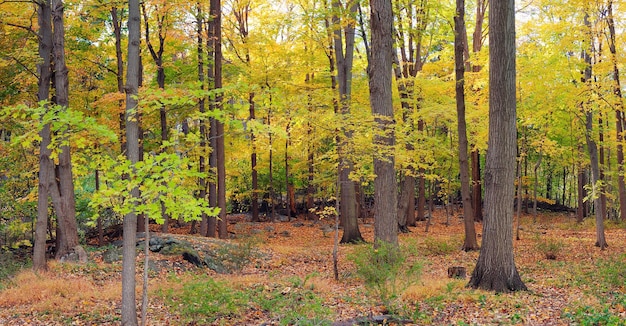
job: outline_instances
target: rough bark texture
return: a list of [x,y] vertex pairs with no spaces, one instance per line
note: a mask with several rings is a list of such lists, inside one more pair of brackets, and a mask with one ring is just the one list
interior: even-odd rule
[[[589,154],[591,169],[591,183],[594,195],[594,203],[596,226],[596,235],[597,239],[595,245],[601,248],[602,250],[608,247],[605,237],[604,230],[604,221],[606,214],[605,207],[602,202],[602,196],[597,193],[602,192],[601,186],[599,182],[602,178],[601,172],[599,164],[598,149],[595,139],[593,137],[593,111],[586,99],[581,102],[581,108],[586,118],[586,124],[585,137]],[[592,63],[590,54],[593,50],[591,47],[582,51],[581,55],[586,65],[583,72],[582,81],[585,87],[591,90],[592,76]],[[584,22],[587,32],[587,40],[591,42],[592,38],[591,24],[588,15],[585,15]]]
[[[349,243],[358,242],[363,240],[358,225],[358,212],[355,181],[350,180],[349,176],[353,168],[353,164],[349,157],[348,149],[352,136],[350,132],[341,127],[338,145],[339,163],[340,211],[340,216],[344,231],[342,236],[341,243]],[[346,116],[350,114],[351,89],[355,31],[355,24],[353,20],[348,23],[342,23],[339,16],[333,15],[334,51],[337,68],[337,81],[339,92],[339,110],[340,116]],[[350,14],[356,13],[357,7],[357,2],[349,0],[348,5]],[[335,10],[339,10],[343,4],[338,0],[333,0],[332,5]],[[345,50],[344,47],[344,38],[345,40]]]
[[465,45],[465,41],[463,37],[466,36],[464,0],[456,0],[456,7],[457,12],[455,18],[455,52],[456,100],[458,141],[459,149],[459,159],[461,190],[462,201],[464,216],[465,238],[462,249],[468,251],[475,250],[479,248],[477,243],[472,206],[470,187],[470,176],[468,158],[468,146],[467,131],[465,113],[465,93],[464,89],[465,57],[464,53]]
[[483,226],[483,241],[476,267],[469,282],[469,286],[499,292],[508,292],[526,289],[515,266],[513,248],[513,207],[516,149],[516,108],[515,27],[515,15],[514,0],[504,0],[500,1],[490,1],[490,28],[489,45],[490,49],[489,100],[489,138],[485,172],[485,202],[486,214]]
[[[197,66],[198,78],[201,90],[205,90],[204,54],[204,44],[203,33],[204,19],[201,4],[197,3],[196,23],[197,51],[197,58],[198,62]],[[201,151],[205,154],[207,147],[207,123],[206,118],[201,118],[199,122],[200,143]],[[199,186],[200,190],[198,195],[200,199],[206,200],[207,194],[207,179],[203,176],[199,178]],[[208,228],[208,216],[206,213],[202,213],[199,232],[201,236],[206,236]],[[202,174],[207,173],[206,161],[206,157],[200,154],[198,170]],[[201,98],[198,103],[199,111],[202,114],[206,112],[206,102],[205,98]]]
[[613,92],[615,96],[615,115],[617,142],[617,156],[618,178],[619,210],[621,220],[626,222],[626,183],[624,175],[624,160],[623,135],[625,124],[624,109],[624,105],[621,88],[620,73],[618,65],[616,42],[616,38],[615,25],[613,13],[613,1],[609,0],[608,5],[608,16],[607,18],[609,30],[609,47],[611,55],[611,59],[613,68],[613,77],[614,83],[613,88]]
[[374,183],[374,194],[375,242],[382,241],[393,244],[398,244],[397,225],[397,189],[394,164],[394,142],[395,144],[392,96],[392,47],[393,39],[392,30],[393,14],[390,0],[372,0],[370,4],[371,8],[371,61],[368,68],[369,75],[370,99],[373,114],[375,118],[377,131],[373,140],[379,154],[374,159],[374,172],[376,176]]
[[[39,175],[39,179],[37,213],[37,218],[33,256],[33,269],[36,271],[46,270],[47,266],[45,253],[46,251],[47,229],[48,213],[48,199],[49,193],[47,180],[51,178],[52,169],[48,165],[50,161],[48,145],[50,144],[50,126],[46,125],[40,132],[41,140],[40,144]],[[49,1],[42,1],[38,3],[39,43],[39,55],[41,62],[37,65],[38,73],[38,101],[47,101],[49,98],[51,74],[50,75],[52,42],[51,10]]]
[[[137,97],[140,75],[140,13],[138,0],[129,0],[128,43],[126,97],[126,123],[127,157],[131,163],[136,164],[139,160],[139,125],[137,109]],[[122,287],[122,325],[138,325],[137,316],[135,287],[136,247],[137,216],[134,211],[124,216],[123,227],[123,254]],[[136,188],[131,190],[131,197],[139,197],[139,190]]]
[[[227,222],[226,215],[226,198],[225,151],[224,124],[220,121],[216,121],[216,126],[217,180],[217,202],[220,209],[218,225],[218,234],[221,239],[228,238]],[[222,88],[222,63],[221,32],[221,0],[210,0],[210,6],[211,16],[213,20],[213,33],[215,39],[214,46],[214,86],[216,90]],[[215,106],[219,111],[222,107],[222,102],[223,96],[220,94],[216,96]]]

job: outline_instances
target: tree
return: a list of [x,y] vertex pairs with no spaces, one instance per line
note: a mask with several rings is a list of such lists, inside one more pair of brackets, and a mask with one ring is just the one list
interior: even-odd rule
[[503,0],[489,2],[490,24],[489,46],[490,50],[489,65],[489,147],[487,153],[485,171],[485,202],[486,214],[483,226],[483,241],[478,260],[468,286],[499,292],[526,290],[515,265],[513,249],[513,208],[516,150],[516,106],[515,11],[514,0]]
[[[48,205],[49,193],[47,180],[52,177],[49,173],[53,171],[48,165],[50,164],[50,150],[48,147],[50,143],[50,126],[46,124],[40,132],[41,138],[40,146],[38,199],[37,212],[37,220],[34,249],[33,254],[33,270],[47,270],[46,257],[46,241],[47,237]],[[50,75],[52,40],[51,11],[49,0],[39,2],[37,8],[39,28],[39,54],[41,61],[38,65],[38,70],[39,74],[38,79],[38,101],[48,101],[49,97],[51,73]]]
[[370,4],[371,8],[371,58],[368,69],[370,92],[370,101],[377,128],[374,138],[374,144],[379,154],[374,157],[374,171],[375,175],[374,186],[374,193],[375,208],[374,212],[375,224],[375,242],[382,241],[396,245],[398,241],[397,206],[397,189],[394,164],[394,148],[395,140],[394,129],[395,125],[394,121],[392,95],[392,80],[393,37],[392,33],[393,15],[390,0],[372,0]]
[[464,76],[466,63],[465,52],[466,33],[465,20],[465,0],[457,0],[456,3],[457,12],[454,19],[455,23],[455,66],[457,122],[459,154],[459,165],[461,188],[461,193],[464,216],[465,238],[462,250],[469,251],[478,249],[474,224],[474,214],[472,209],[472,205],[470,189],[470,177],[468,159],[468,145],[465,112],[465,83]]
[[[126,155],[131,164],[137,164],[139,160],[139,118],[137,100],[140,75],[140,13],[138,0],[129,0],[128,5],[129,10],[128,31],[127,70],[125,91],[126,97]],[[122,278],[122,326],[133,326],[138,324],[137,317],[135,288],[136,244],[137,214],[132,210],[124,216],[123,225],[123,255]],[[139,189],[135,187],[131,190],[130,197],[139,198]]]
[[[220,238],[224,239],[228,237],[226,214],[226,181],[225,158],[225,145],[224,122],[217,120],[215,124],[216,138],[216,146],[217,184],[217,204],[220,209],[218,227],[218,234]],[[221,43],[222,39],[221,26],[221,0],[210,0],[210,11],[213,22],[213,33],[214,41],[213,46],[214,55],[213,66],[214,88],[219,91],[222,87],[222,47]],[[218,111],[222,108],[222,103],[223,95],[219,92],[215,100],[215,106]]]
[[[339,92],[339,99],[338,104],[341,121],[345,121],[350,112],[350,107],[352,83],[352,75],[355,33],[355,20],[350,18],[345,18],[343,23],[341,15],[346,8],[350,17],[356,13],[358,2],[353,0],[348,1],[345,5],[339,0],[331,0],[333,12],[332,19],[332,28],[334,57],[337,68],[337,81]],[[353,163],[350,157],[349,149],[352,133],[348,128],[341,126],[337,147],[339,159],[339,167],[340,215],[344,231],[342,236],[341,243],[349,243],[358,242],[363,240],[358,227],[358,216],[356,192],[356,183],[349,178],[353,168]],[[344,37],[345,33],[345,52],[344,49]]]

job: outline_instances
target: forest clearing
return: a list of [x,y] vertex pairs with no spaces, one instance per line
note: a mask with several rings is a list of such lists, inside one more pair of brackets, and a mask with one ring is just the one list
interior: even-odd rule
[[[464,266],[470,274],[479,253],[460,251],[463,234],[462,219],[452,217],[448,227],[443,210],[437,210],[433,217],[429,232],[425,232],[425,221],[399,237],[401,246],[408,249],[407,260],[402,269],[416,263],[422,269],[407,281],[400,272],[396,279],[397,287],[385,298],[374,288],[365,286],[350,257],[353,252],[370,248],[374,229],[366,220],[361,233],[370,244],[343,245],[339,247],[339,281],[334,281],[332,259],[333,233],[326,234],[321,228],[327,221],[314,222],[297,219],[291,222],[261,223],[245,222],[241,216],[230,217],[236,238],[229,242],[241,244],[252,242],[259,255],[250,255],[251,262],[232,274],[219,274],[207,268],[198,268],[178,256],[168,256],[152,253],[150,259],[167,261],[162,268],[150,273],[148,325],[348,325],[373,323],[371,317],[388,316],[391,325],[400,320],[412,325],[624,325],[626,321],[626,302],[624,265],[626,261],[626,236],[623,225],[608,223],[606,232],[610,248],[600,251],[594,244],[594,232],[591,218],[578,225],[573,216],[560,213],[541,213],[534,224],[530,215],[522,216],[520,240],[514,242],[516,263],[529,290],[502,295],[466,287],[468,279],[449,279],[447,269],[451,266]],[[90,259],[87,264],[53,263],[47,273],[35,274],[26,266],[0,283],[0,325],[116,325],[120,323],[119,308],[121,264],[102,262],[102,254],[108,247],[89,247]],[[141,253],[137,259],[137,296],[141,297],[141,271],[143,259]],[[200,243],[208,238],[186,235],[189,242]],[[188,227],[172,230],[187,234]],[[554,254],[554,259],[545,258],[547,254]]]

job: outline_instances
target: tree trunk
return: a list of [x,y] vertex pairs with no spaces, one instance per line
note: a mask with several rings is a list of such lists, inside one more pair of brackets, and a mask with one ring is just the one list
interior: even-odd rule
[[[60,228],[62,232],[58,235],[60,238],[60,247],[57,247],[56,257],[59,258],[70,253],[76,253],[83,256],[79,259],[86,261],[86,254],[79,244],[75,211],[75,198],[72,171],[70,145],[62,145],[58,157],[59,163],[55,170],[59,196],[57,201],[54,196],[56,192],[53,191],[53,203],[56,202],[55,207]],[[68,70],[65,62],[64,31],[64,3],[60,0],[52,0],[51,7],[53,30],[53,57],[55,69],[54,80],[56,104],[66,110],[69,106],[69,91]],[[69,138],[69,134],[65,132],[60,136],[64,138]]]
[[[47,165],[50,163],[50,150],[48,146],[50,143],[50,126],[46,124],[40,132],[41,139],[40,143],[38,200],[37,207],[37,220],[35,234],[35,240],[33,252],[33,270],[38,271],[47,271],[46,252],[46,246],[48,222],[48,200],[49,196],[48,181],[54,176],[50,175],[53,168]],[[49,1],[40,1],[37,8],[39,28],[39,56],[41,61],[38,65],[38,101],[48,101],[49,97],[51,77],[51,61],[52,39],[51,10]]]
[[[140,75],[140,16],[138,0],[129,0],[128,43],[126,90],[126,124],[127,158],[134,166],[139,160],[139,123],[137,109],[137,98]],[[124,216],[123,227],[123,256],[122,279],[122,326],[134,326],[138,324],[137,318],[136,297],[135,287],[136,283],[135,277],[136,269],[136,242],[137,214],[133,211]],[[135,198],[139,198],[139,190],[135,188],[131,190],[130,195]]]
[[[341,243],[349,243],[358,242],[363,240],[358,226],[358,214],[355,182],[348,178],[353,168],[353,164],[349,157],[348,146],[352,139],[352,133],[341,127],[338,146],[339,165],[340,207],[340,215],[344,230]],[[350,113],[351,89],[354,45],[355,31],[355,24],[354,20],[348,19],[343,23],[337,12],[332,16],[334,40],[334,51],[337,68],[337,80],[339,91],[339,111],[340,117],[347,117]],[[357,10],[357,1],[350,1],[348,10],[350,14],[355,14]],[[342,6],[341,0],[332,0],[332,7],[339,12]],[[344,36],[345,38],[345,52],[344,49]]]
[[[205,90],[204,57],[204,42],[203,35],[204,19],[201,4],[197,3],[196,29],[197,37],[197,64],[198,80],[200,84],[200,89]],[[199,198],[203,200],[207,200],[207,178],[203,175],[207,172],[206,163],[206,159],[205,155],[199,155],[199,161],[198,172],[202,175],[199,179]],[[200,143],[201,153],[206,153],[207,147],[207,137],[206,118],[202,117],[199,122]],[[208,216],[206,213],[202,213],[199,232],[201,236],[206,236],[208,229]],[[199,111],[203,115],[206,111],[206,102],[205,98],[201,98],[198,103]]]
[[377,130],[374,137],[374,144],[379,154],[374,157],[374,172],[376,176],[374,182],[374,196],[375,206],[374,213],[375,223],[374,235],[376,244],[381,241],[397,245],[398,241],[397,228],[397,189],[394,164],[394,153],[393,148],[395,143],[392,95],[392,51],[393,41],[392,28],[393,14],[390,0],[372,0],[370,4],[371,8],[371,61],[368,68],[370,92],[370,101]]
[[483,241],[476,267],[469,282],[469,286],[499,292],[526,290],[515,265],[513,247],[513,208],[516,149],[516,79],[515,56],[515,11],[514,0],[489,1],[490,25],[489,46],[490,50],[489,65],[489,135],[485,174],[485,202],[486,214],[483,226]]
[[[593,137],[593,112],[587,100],[583,100],[581,104],[581,108],[586,118],[586,124],[585,137],[590,158],[591,172],[591,184],[593,191],[596,221],[596,233],[597,239],[595,245],[599,247],[603,250],[608,247],[604,233],[604,221],[606,214],[605,208],[602,202],[602,197],[600,193],[603,191],[600,183],[602,179],[600,170],[597,145]],[[591,90],[592,76],[592,63],[590,53],[593,49],[591,46],[583,51],[581,55],[586,65],[582,79],[584,86]],[[592,42],[591,26],[588,15],[586,13],[584,19],[584,24],[587,31],[587,40]]]
[[471,251],[479,248],[477,243],[472,206],[470,188],[470,178],[468,158],[468,146],[467,131],[465,115],[465,93],[464,89],[465,57],[464,52],[465,46],[463,36],[466,35],[465,16],[465,0],[456,0],[455,30],[455,80],[457,119],[457,124],[459,151],[459,165],[461,188],[461,193],[464,216],[464,221],[465,239],[462,249],[465,251]]
[[[216,19],[209,19],[207,26],[207,44],[208,56],[207,78],[209,85],[209,89],[215,89],[215,32]],[[217,168],[217,126],[215,117],[211,117],[209,120],[209,146],[211,150],[209,157],[209,171],[216,174]],[[212,207],[218,207],[217,192],[217,185],[214,180],[218,177],[210,178],[208,189],[209,187],[209,205]],[[211,215],[208,219],[207,232],[206,237],[217,237],[217,217]],[[212,95],[209,100],[209,110],[214,111],[216,108],[215,95]],[[210,8],[210,15],[213,15],[213,13]],[[213,1],[209,5],[214,6]]]
[[[216,125],[217,179],[217,196],[218,206],[220,209],[218,225],[218,232],[219,238],[224,239],[228,238],[227,222],[226,215],[226,192],[225,145],[224,122],[217,120]],[[222,53],[221,42],[222,38],[221,31],[221,0],[211,0],[210,3],[211,16],[214,22],[213,28],[214,28],[214,85],[215,89],[222,89]],[[218,92],[215,103],[217,110],[222,110],[222,104],[223,96]]]
[[615,24],[613,14],[613,1],[609,0],[608,5],[609,48],[611,53],[611,58],[613,69],[613,77],[614,83],[613,88],[613,92],[615,96],[615,116],[616,124],[617,146],[618,187],[619,201],[619,208],[620,218],[622,221],[626,221],[626,184],[624,174],[624,152],[623,143],[624,139],[623,135],[625,122],[624,111],[624,106],[621,89],[620,74],[618,63],[616,45],[616,39]]

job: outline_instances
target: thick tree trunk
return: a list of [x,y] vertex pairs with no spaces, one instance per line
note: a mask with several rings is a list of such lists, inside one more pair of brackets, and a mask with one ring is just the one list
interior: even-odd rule
[[[139,120],[137,110],[137,98],[140,75],[140,13],[138,0],[129,0],[128,42],[126,98],[126,125],[127,157],[131,164],[136,164],[139,160],[139,141],[140,135]],[[122,278],[122,326],[133,326],[138,325],[135,288],[136,282],[135,277],[136,269],[136,242],[137,214],[133,211],[124,216],[123,227],[123,255]],[[131,190],[130,195],[135,198],[139,197],[139,190],[135,188]]]
[[499,292],[526,290],[515,265],[513,249],[513,206],[516,151],[516,83],[515,50],[515,11],[514,0],[489,1],[490,25],[489,46],[490,50],[489,95],[489,135],[485,174],[485,199],[486,215],[483,226],[483,241],[476,267],[469,282],[469,286]]
[[[60,258],[70,253],[74,253],[78,254],[81,261],[86,261],[86,254],[83,249],[79,245],[75,209],[75,198],[72,171],[70,148],[69,145],[62,145],[58,157],[59,163],[55,171],[58,188],[59,199],[54,196],[56,192],[52,193],[58,220],[61,231],[59,238],[60,247],[57,247],[56,257]],[[69,89],[68,70],[65,61],[65,53],[64,40],[65,36],[64,21],[64,3],[60,0],[52,0],[51,5],[53,32],[53,54],[55,70],[54,79],[56,104],[66,110],[69,106]],[[66,133],[61,136],[67,139],[70,136]]]
[[[50,126],[46,124],[40,132],[41,139],[40,143],[38,200],[37,207],[37,220],[35,234],[35,240],[33,252],[33,269],[36,271],[42,271],[47,270],[46,253],[46,246],[48,222],[48,200],[49,196],[48,181],[54,176],[50,175],[53,168],[47,165],[50,163],[50,150],[48,146],[50,143]],[[50,1],[40,1],[37,8],[39,28],[39,55],[41,62],[37,65],[38,73],[38,101],[48,101],[50,94],[51,68],[52,34]]]
[[466,35],[465,16],[465,0],[456,0],[455,30],[455,77],[456,82],[455,86],[456,94],[457,122],[459,153],[459,165],[461,188],[461,193],[464,216],[464,221],[465,239],[462,249],[465,251],[471,251],[479,248],[477,243],[472,206],[470,187],[470,176],[468,158],[468,146],[467,131],[465,115],[465,91],[464,89],[465,57],[464,53],[465,45],[464,35]]
[[376,176],[374,183],[374,199],[375,203],[374,216],[375,220],[374,231],[375,242],[381,241],[397,245],[398,241],[397,228],[397,189],[394,164],[394,152],[393,148],[395,143],[392,95],[392,54],[393,39],[392,30],[393,14],[390,0],[372,0],[370,4],[371,8],[371,61],[368,68],[370,92],[370,101],[376,124],[377,131],[374,137],[374,144],[379,154],[374,157],[374,172]]

